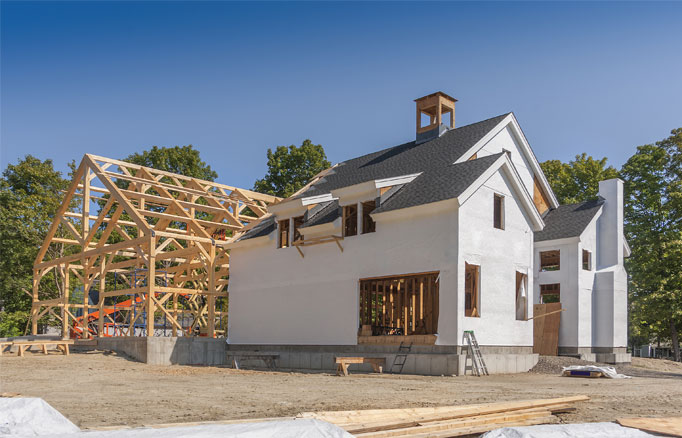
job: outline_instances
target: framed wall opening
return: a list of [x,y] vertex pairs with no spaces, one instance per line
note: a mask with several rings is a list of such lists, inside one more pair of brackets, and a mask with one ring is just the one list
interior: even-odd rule
[[527,282],[528,280],[527,275],[523,273],[516,271],[516,320],[524,321],[527,320],[527,300],[528,292],[527,294],[528,286]]
[[585,270],[590,271],[591,269],[591,259],[592,261],[591,253],[590,251],[583,249],[582,252],[582,269]]
[[541,304],[556,303],[560,302],[560,283],[555,283],[553,284],[546,284],[540,285],[540,298]]
[[540,272],[552,271],[556,271],[560,270],[560,250],[553,250],[547,251],[540,252]]
[[470,317],[480,317],[480,266],[471,264],[465,263],[465,316]]
[[357,235],[358,228],[357,217],[358,211],[357,205],[353,204],[354,205],[343,206],[343,237],[353,236]]
[[[439,272],[429,272],[414,274],[364,279],[360,279],[359,310],[359,320],[360,338],[377,337],[401,339],[406,336],[425,336],[422,340],[426,343],[431,342],[425,337],[437,334],[439,303]],[[435,343],[435,335],[432,340]]]

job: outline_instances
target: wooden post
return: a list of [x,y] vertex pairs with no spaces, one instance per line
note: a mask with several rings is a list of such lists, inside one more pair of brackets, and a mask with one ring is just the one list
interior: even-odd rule
[[106,255],[102,255],[102,259],[100,265],[100,276],[99,291],[98,310],[99,314],[98,323],[98,337],[102,337],[104,330],[104,295],[106,288],[106,260]]
[[90,258],[84,258],[81,260],[83,267],[83,275],[82,273],[83,281],[83,309],[81,321],[82,332],[81,337],[85,339],[90,337],[88,330],[89,306],[89,292],[91,285],[91,279],[89,263],[90,263]]
[[62,322],[62,338],[66,339],[70,337],[70,332],[69,328],[70,324],[70,319],[68,311],[68,307],[70,295],[70,273],[69,264],[68,262],[62,265],[63,273],[63,305],[61,310]]
[[208,287],[209,295],[207,296],[208,308],[208,313],[207,336],[211,338],[215,337],[215,309],[216,299],[215,294],[216,290],[215,279],[215,271],[216,249],[215,244],[212,242],[209,252],[210,259],[208,264],[209,268],[208,277]]
[[[173,293],[173,317],[174,317],[177,322],[178,320],[178,295],[177,293]],[[172,326],[172,335],[173,337],[177,337],[177,327],[174,323]]]
[[39,288],[40,280],[40,273],[38,269],[34,269],[33,274],[33,287],[32,291],[33,297],[33,302],[31,312],[32,334],[37,336],[38,326],[38,320],[39,308],[36,304],[39,300],[38,292]]
[[147,283],[147,298],[146,302],[147,320],[147,336],[151,338],[154,334],[154,318],[155,306],[153,301],[155,289],[155,267],[156,245],[156,239],[152,232],[151,234],[149,243],[148,258]]

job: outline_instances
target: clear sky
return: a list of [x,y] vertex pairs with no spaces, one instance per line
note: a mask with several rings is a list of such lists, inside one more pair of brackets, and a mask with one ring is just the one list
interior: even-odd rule
[[540,161],[557,158],[565,161],[582,152],[604,157],[618,168],[634,151],[636,146],[665,138],[673,128],[682,127],[682,3],[559,3],[492,3],[376,3],[82,2],[1,2],[1,168],[27,154],[53,159],[58,169],[65,170],[67,162],[89,152],[118,159],[150,147],[193,144],[218,173],[220,182],[248,188],[266,172],[266,148],[300,143],[307,138],[323,144],[332,163],[414,139],[414,99],[439,89],[457,98],[456,125],[461,126],[513,110]]

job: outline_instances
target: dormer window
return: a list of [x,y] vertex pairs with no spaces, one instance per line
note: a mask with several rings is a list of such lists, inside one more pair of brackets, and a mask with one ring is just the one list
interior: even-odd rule
[[362,234],[365,234],[375,232],[376,228],[375,222],[369,214],[376,208],[376,200],[364,202],[362,204]]
[[343,233],[344,237],[357,235],[358,228],[357,213],[357,203],[352,205],[344,206],[343,209]]
[[285,248],[289,246],[289,219],[288,219],[278,221],[278,248]]
[[301,233],[300,232],[300,227],[303,225],[304,221],[304,216],[293,217],[293,224],[292,243],[302,239],[303,237]]

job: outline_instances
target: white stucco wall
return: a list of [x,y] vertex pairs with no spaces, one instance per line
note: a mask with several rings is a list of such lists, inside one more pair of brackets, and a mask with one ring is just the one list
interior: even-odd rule
[[[530,223],[523,209],[517,201],[506,175],[502,171],[498,171],[471,197],[460,206],[460,255],[458,266],[458,288],[461,292],[458,296],[458,312],[459,328],[457,335],[461,342],[463,330],[474,330],[479,344],[484,345],[509,346],[532,346],[532,321],[517,321],[515,312],[516,306],[516,271],[528,274],[528,291],[533,290],[532,260],[533,254],[533,234]],[[464,317],[464,305],[465,263],[480,265],[480,317]],[[495,194],[505,195],[504,209],[505,225],[503,231],[493,227],[493,199]],[[530,318],[532,312],[532,296],[529,292],[527,302],[527,314]]]
[[481,157],[496,154],[506,150],[511,152],[511,160],[529,194],[533,194],[533,182],[534,174],[531,167],[514,134],[510,126],[503,129],[482,147],[477,153],[477,157]]
[[439,294],[441,309],[439,313],[438,344],[456,344],[456,274],[457,236],[456,232],[457,212],[456,201],[452,200],[432,205],[428,208],[412,208],[385,220],[378,221],[375,233],[348,237],[342,241],[343,252],[333,243],[302,248],[305,258],[301,257],[295,248],[276,249],[274,238],[260,246],[231,249],[230,270],[229,343],[238,344],[353,345],[357,343],[359,303],[359,279],[378,276],[397,275],[440,270]]
[[[589,348],[593,347],[610,348],[626,347],[627,343],[627,275],[623,263],[623,250],[624,246],[622,216],[623,200],[622,183],[618,180],[600,181],[600,196],[606,199],[604,205],[580,236],[575,238],[538,242],[535,247],[536,284],[534,291],[534,303],[540,303],[540,284],[561,283],[561,304],[566,311],[562,313],[559,338],[559,347]],[[539,272],[540,266],[539,253],[544,250],[561,250],[560,271]],[[592,253],[591,270],[582,270],[582,252],[584,248]]]

